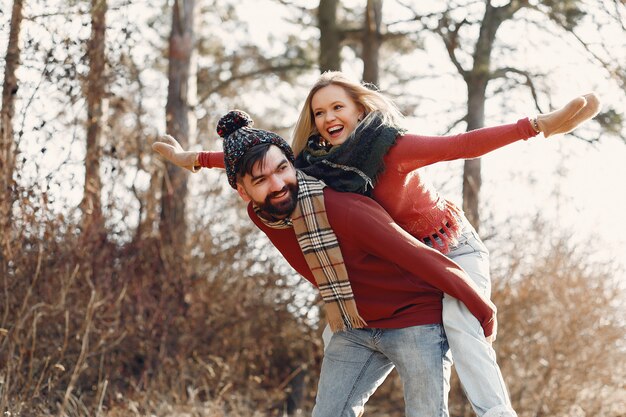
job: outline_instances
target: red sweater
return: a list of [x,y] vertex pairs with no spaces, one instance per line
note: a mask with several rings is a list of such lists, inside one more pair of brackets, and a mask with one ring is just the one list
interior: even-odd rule
[[[463,302],[480,322],[487,337],[494,331],[495,307],[477,291],[474,283],[458,265],[437,251],[426,246],[398,226],[384,209],[372,199],[361,195],[338,192],[326,187],[324,192],[325,204],[330,224],[337,237],[360,314],[372,328],[402,328],[417,325],[441,323],[442,293],[447,293]],[[316,283],[297,242],[293,229],[272,229],[262,223],[249,204],[248,213],[253,222],[264,232],[293,268],[314,285]]]
[[[460,214],[461,210],[441,196],[430,182],[423,177],[418,169],[436,162],[475,158],[521,139],[526,139],[538,135],[532,127],[528,118],[520,119],[517,123],[479,129],[451,136],[425,136],[408,134],[398,138],[396,145],[392,146],[384,158],[385,170],[378,180],[373,192],[373,198],[383,206],[397,223],[414,236],[421,240],[432,235],[438,235],[445,245],[437,248],[447,254],[449,242],[458,236],[460,228],[456,214]],[[439,233],[442,229],[446,231],[446,236]]]
[[[426,237],[438,235],[445,245],[436,247],[444,253],[448,252],[448,244],[459,235],[460,229],[458,221],[461,210],[452,203],[444,199],[435,189],[433,185],[420,174],[419,168],[438,162],[479,157],[489,152],[521,139],[527,139],[537,135],[527,117],[515,123],[479,129],[451,136],[427,136],[408,134],[400,137],[384,158],[385,170],[380,176],[374,188],[373,198],[382,205],[396,222],[414,236],[423,242]],[[201,152],[199,156],[200,166],[212,168],[224,168],[223,152]],[[445,235],[440,234],[441,229],[445,231]]]

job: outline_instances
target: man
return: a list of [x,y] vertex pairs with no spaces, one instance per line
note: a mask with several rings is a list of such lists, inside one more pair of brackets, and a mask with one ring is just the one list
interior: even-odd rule
[[[406,416],[448,416],[447,403],[451,359],[441,321],[442,291],[465,303],[482,327],[486,337],[495,333],[495,307],[479,293],[461,268],[442,254],[422,244],[398,226],[374,200],[360,195],[337,192],[295,170],[291,149],[283,139],[273,133],[248,127],[251,122],[242,112],[232,112],[221,119],[217,130],[224,139],[224,162],[230,184],[248,204],[248,214],[257,227],[264,232],[289,263],[304,277],[319,288],[327,308],[326,315],[339,317],[339,322],[329,321],[335,331],[325,351],[313,417],[359,416],[367,400],[395,366],[403,380]],[[198,165],[182,161],[188,155],[170,138],[170,143],[155,144],[154,148],[179,166]],[[338,243],[341,255],[332,256]]]

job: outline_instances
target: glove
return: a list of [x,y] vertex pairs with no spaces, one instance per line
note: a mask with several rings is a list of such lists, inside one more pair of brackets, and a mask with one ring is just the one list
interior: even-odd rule
[[170,162],[180,167],[188,170],[194,173],[199,171],[202,168],[197,160],[198,152],[184,151],[179,143],[170,135],[162,135],[157,138],[156,142],[152,145],[152,149],[158,153],[164,158]]
[[550,113],[538,115],[536,120],[539,128],[546,138],[552,135],[569,133],[586,121],[596,116],[599,112],[601,108],[600,100],[594,93],[590,93],[572,100],[563,107]]

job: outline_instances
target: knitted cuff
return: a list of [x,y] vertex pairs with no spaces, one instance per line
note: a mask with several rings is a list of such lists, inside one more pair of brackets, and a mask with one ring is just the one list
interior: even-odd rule
[[523,140],[527,140],[530,138],[537,136],[541,132],[537,132],[533,127],[531,119],[528,117],[518,120],[517,125]]
[[210,163],[211,152],[207,152],[201,151],[203,152],[199,152],[197,159],[201,167],[210,168],[214,167]]

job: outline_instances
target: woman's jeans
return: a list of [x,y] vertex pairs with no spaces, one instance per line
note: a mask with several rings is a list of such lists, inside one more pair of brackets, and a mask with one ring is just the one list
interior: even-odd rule
[[[464,391],[474,410],[479,416],[492,417],[517,416],[511,407],[508,393],[497,362],[495,352],[490,343],[486,341],[483,330],[479,322],[469,311],[463,303],[444,293],[443,304],[443,323],[454,361],[455,368]],[[457,244],[451,247],[447,256],[464,269],[482,292],[485,297],[490,298],[491,286],[489,267],[489,253],[472,226],[465,219],[463,230]]]
[[404,387],[405,413],[407,417],[448,417],[447,405],[451,360],[448,346],[442,324],[431,324],[398,329],[353,329],[333,334],[325,350],[313,417],[355,417],[360,415],[366,402],[395,366],[398,371]]
[[[468,400],[479,417],[515,417],[516,414],[511,407],[508,393],[499,368],[494,350],[486,340],[480,323],[469,311],[462,302],[444,293],[443,304],[443,321],[448,343],[453,356],[456,370]],[[489,253],[472,226],[464,219],[463,233],[459,236],[458,243],[452,246],[447,256],[463,268],[487,298],[490,298],[491,286],[489,268]],[[326,347],[330,348],[329,341],[332,334],[327,325],[323,336]],[[365,400],[372,393],[377,385],[373,385]],[[407,416],[418,415],[410,413],[407,404]],[[433,412],[432,416],[440,416]]]

